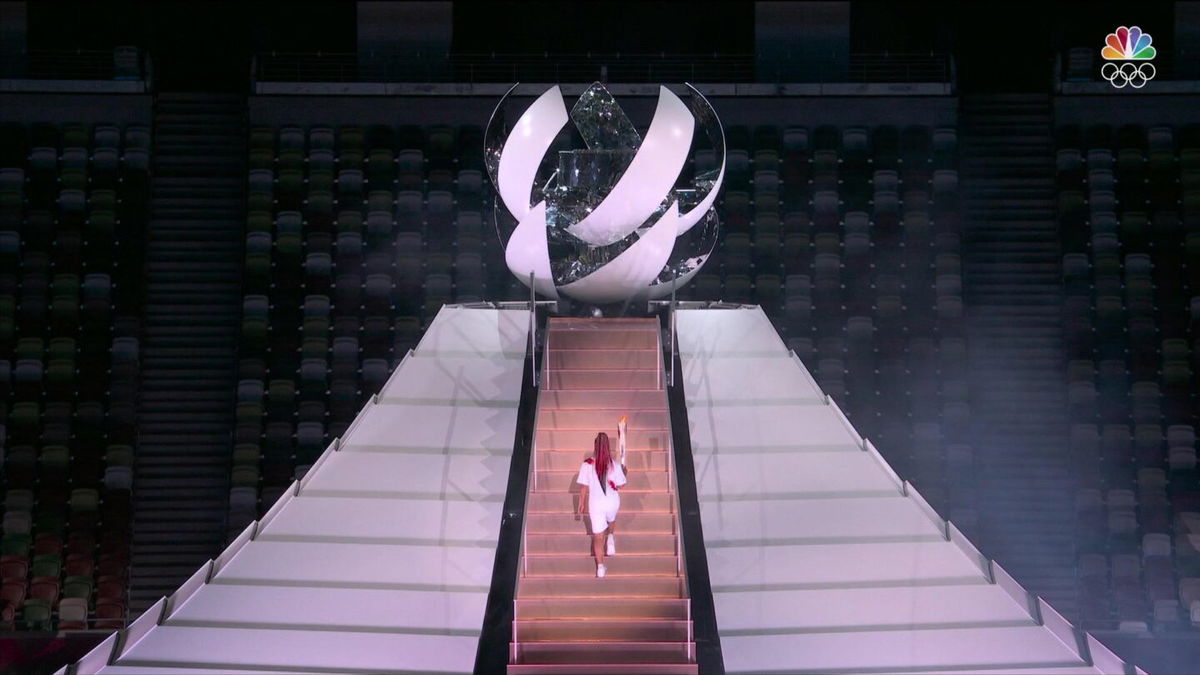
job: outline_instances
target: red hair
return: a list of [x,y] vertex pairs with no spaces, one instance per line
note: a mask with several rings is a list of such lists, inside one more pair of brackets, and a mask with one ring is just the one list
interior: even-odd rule
[[594,459],[597,476],[601,487],[607,491],[605,480],[610,467],[613,462],[610,450],[609,439],[606,433],[600,432],[596,437],[594,443]]

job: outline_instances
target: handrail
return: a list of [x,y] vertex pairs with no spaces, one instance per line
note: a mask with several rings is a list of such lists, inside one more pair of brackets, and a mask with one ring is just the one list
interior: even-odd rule
[[[698,489],[695,483],[695,463],[693,458],[684,383],[680,381],[668,389],[669,430],[671,434],[672,466],[675,470],[675,478],[672,484],[678,501],[677,523],[681,530],[677,541],[685,553],[680,559],[687,571],[686,580],[689,593],[688,614],[692,622],[694,650],[693,656],[700,675],[724,675],[724,665],[707,557],[704,551],[704,535],[701,521]],[[674,357],[680,361],[676,368],[683,364],[678,354]],[[665,322],[667,318],[660,313],[660,321]]]
[[[549,355],[549,319],[547,319],[547,325],[546,329],[543,333],[542,340],[543,344],[542,355],[541,375],[545,383],[550,383],[549,374],[550,362]],[[540,404],[535,411],[534,424],[533,430],[534,434],[531,444],[532,459],[531,463],[532,471],[534,472],[532,485],[535,490],[537,487],[537,475],[536,434],[540,417]],[[544,392],[549,390],[549,384],[543,390]]]
[[[668,483],[676,502],[674,510],[675,548],[677,572],[685,588],[689,589],[687,606],[687,619],[689,627],[689,638],[693,637],[691,633],[691,600],[690,587],[687,582],[687,567],[685,563],[686,552],[683,546],[683,526],[678,502],[679,498],[678,479],[678,471],[675,466],[676,460],[673,425],[669,411],[668,388],[664,386],[661,390],[664,401],[668,404],[667,424],[668,430],[667,440],[670,444],[667,463]],[[658,366],[660,381],[662,381],[666,368],[661,340],[661,329],[657,333],[659,343],[657,347]],[[671,325],[672,363],[674,359],[674,316],[673,311],[674,291],[672,297],[672,304],[669,309]],[[673,387],[673,366],[669,378]]]
[[[522,516],[519,557],[519,563],[516,567],[517,573],[513,585],[513,611],[512,650],[517,650],[519,643],[515,622],[516,612],[516,602],[519,595],[520,578],[528,574],[527,543],[527,532],[529,509],[529,501],[526,497]],[[540,401],[541,394],[537,393],[534,399],[535,408],[529,448],[530,458],[526,479],[526,496],[532,491],[537,489],[537,432],[539,427],[541,410]],[[545,345],[543,352],[543,369],[548,372],[548,347],[549,325],[541,337]],[[531,377],[536,384],[536,352],[531,346]]]
[[[492,570],[491,581],[475,663],[475,672],[501,672],[510,659],[513,640],[513,620],[517,585],[521,576],[521,560],[524,550],[525,529],[528,506],[529,477],[533,464],[530,459],[536,437],[538,391],[533,386],[531,374],[523,366],[517,371],[522,373],[521,395],[514,434],[514,441],[503,505],[502,518]],[[536,360],[536,351],[530,349],[528,357]]]
[[676,338],[676,284],[673,280],[672,287],[670,305],[670,327],[669,338],[671,345],[670,372],[669,383],[672,388],[675,384],[675,367],[676,347],[677,343]]
[[529,313],[529,347],[531,355],[530,367],[533,384],[535,388],[539,386],[536,367],[536,305],[535,277],[534,272],[530,270],[529,277],[529,288],[530,292]]
[[549,319],[547,316],[547,324],[543,339],[541,376],[542,382],[542,388],[545,390],[553,390],[553,383],[549,376],[550,360]]
[[9,79],[148,81],[148,56],[143,50],[129,46],[119,46],[108,50],[63,49],[55,50],[26,50],[14,55],[2,76]]

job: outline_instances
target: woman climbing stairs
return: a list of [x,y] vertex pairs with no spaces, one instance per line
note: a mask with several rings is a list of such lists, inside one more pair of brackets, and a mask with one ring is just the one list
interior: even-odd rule
[[[521,564],[516,595],[509,673],[696,673],[695,653],[686,580],[683,574],[670,443],[671,436],[657,321],[652,319],[553,319],[549,322],[545,372],[539,399]],[[604,430],[615,442],[617,421],[627,415],[628,483],[621,491],[621,510],[615,523],[617,555],[606,559],[607,577],[597,579],[586,517],[578,514],[579,487],[575,482],[583,459],[591,455],[595,435]]]

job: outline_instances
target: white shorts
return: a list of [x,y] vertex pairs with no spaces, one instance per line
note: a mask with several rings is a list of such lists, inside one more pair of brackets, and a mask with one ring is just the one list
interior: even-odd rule
[[620,505],[620,495],[614,492],[599,499],[589,499],[589,507],[588,511],[592,534],[598,534],[604,532],[610,523],[616,520]]

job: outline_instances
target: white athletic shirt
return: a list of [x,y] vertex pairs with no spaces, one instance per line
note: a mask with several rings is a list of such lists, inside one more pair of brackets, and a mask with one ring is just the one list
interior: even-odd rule
[[[587,486],[589,490],[589,507],[598,500],[605,499],[611,496],[615,496],[617,492],[610,485],[601,486],[594,465],[594,459],[588,457],[582,465],[577,480],[578,484]],[[610,482],[618,488],[625,485],[627,480],[619,464],[614,461],[611,465],[606,477],[606,483]]]

